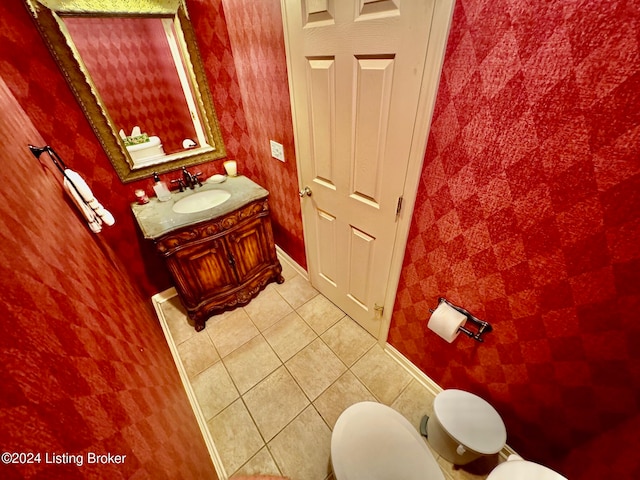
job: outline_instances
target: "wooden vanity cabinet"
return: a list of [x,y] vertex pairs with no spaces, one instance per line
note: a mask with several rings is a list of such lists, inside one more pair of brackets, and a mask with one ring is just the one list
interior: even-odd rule
[[277,258],[270,219],[268,200],[266,198],[248,204],[226,215],[180,229],[155,240],[157,250],[164,258],[175,283],[175,287],[190,317],[194,321],[196,332],[204,329],[207,318],[218,312],[248,303],[255,295],[271,281],[282,283],[281,266]]

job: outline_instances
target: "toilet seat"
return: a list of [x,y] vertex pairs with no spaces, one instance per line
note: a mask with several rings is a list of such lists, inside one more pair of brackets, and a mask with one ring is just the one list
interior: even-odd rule
[[338,419],[333,430],[331,441],[331,458],[336,480],[444,480],[444,476],[434,457],[423,439],[407,419],[391,408],[379,403],[366,401],[354,404],[345,410]]
[[506,428],[498,412],[488,403],[483,399],[469,392],[455,389],[449,389],[441,392],[435,397],[433,406],[434,412],[441,426],[452,438],[466,449],[485,455],[497,453],[503,448],[506,442]]

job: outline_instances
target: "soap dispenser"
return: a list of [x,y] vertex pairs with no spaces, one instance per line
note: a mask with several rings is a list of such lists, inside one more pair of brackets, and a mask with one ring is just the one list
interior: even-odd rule
[[153,172],[154,185],[153,188],[159,201],[167,201],[171,199],[171,194],[165,182],[160,180],[159,176],[158,176],[157,172]]

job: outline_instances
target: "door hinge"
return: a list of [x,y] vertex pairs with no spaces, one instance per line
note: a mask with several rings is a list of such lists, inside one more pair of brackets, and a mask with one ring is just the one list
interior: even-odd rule
[[396,211],[396,216],[395,214],[396,221],[397,221],[401,211],[403,202],[403,198],[402,196],[398,198],[398,199]]

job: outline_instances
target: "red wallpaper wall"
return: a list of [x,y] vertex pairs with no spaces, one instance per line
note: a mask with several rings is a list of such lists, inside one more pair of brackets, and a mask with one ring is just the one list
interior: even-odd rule
[[[26,148],[27,143],[42,144],[43,139],[0,78],[0,182],[3,186],[0,205],[0,382],[0,444],[2,452],[40,453],[40,464],[0,464],[0,477],[4,479],[34,478],[59,479],[104,478],[116,479],[135,478],[173,479],[178,478],[217,478],[213,466],[161,330],[150,307],[101,236],[92,234],[64,195],[60,182],[61,175],[44,157],[41,165]],[[122,464],[89,464],[89,452],[97,454],[127,455]],[[72,463],[52,464],[54,454],[75,456]]]
[[189,112],[163,26],[160,18],[137,19],[127,18],[102,18],[68,17],[64,21],[118,130],[123,129],[129,136],[134,126],[139,126],[143,133],[160,137],[164,151],[168,154],[183,150],[182,143],[185,138],[197,140],[195,130]]
[[[528,458],[549,463],[574,478],[588,478],[605,459],[593,454],[615,438],[620,446],[616,472],[633,470],[632,447],[638,444],[637,430],[630,427],[639,410],[638,323],[634,317],[640,306],[639,195],[638,7],[626,1],[597,2],[560,0],[544,2],[457,0],[456,8],[390,337],[390,342],[443,387],[465,388],[485,396],[501,411],[507,423],[510,444]],[[297,188],[292,142],[287,137],[291,122],[285,102],[280,20],[275,0],[257,10],[247,2],[223,0],[230,18],[228,35],[222,1],[188,0],[229,156],[273,192],[277,239],[299,263],[305,264],[297,201],[289,197]],[[170,285],[163,266],[138,243],[128,204],[136,188],[152,186],[150,181],[121,185],[25,11],[13,0],[0,4],[0,73],[44,138],[70,163],[85,173],[100,199],[116,214],[118,223],[101,235],[149,295]],[[464,337],[449,346],[425,328],[429,310],[441,294],[493,323],[495,330],[481,346]],[[289,163],[281,164],[268,157],[268,137],[282,140]],[[223,170],[220,161],[201,166],[206,175]],[[254,35],[258,43],[244,42],[243,36]],[[242,103],[252,106],[247,117]]]
[[[592,447],[610,438],[621,451],[618,478],[637,478],[637,464],[623,459],[637,457],[638,429],[623,428],[640,410],[639,329],[637,314],[640,304],[640,69],[640,13],[634,1],[593,2],[560,0],[544,2],[458,0],[456,5],[434,116],[389,341],[441,386],[467,389],[485,397],[496,406],[506,421],[509,444],[527,458],[548,463],[575,478],[604,478],[594,466],[609,461]],[[429,310],[441,295],[493,324],[494,330],[481,345],[463,336],[450,346],[426,328]],[[614,428],[623,435],[619,438],[604,433]]]
[[[245,0],[223,0],[236,68],[246,114],[251,146],[253,154],[245,168],[252,172],[255,179],[269,190],[272,209],[274,233],[277,242],[297,263],[306,268],[306,260],[303,237],[300,200],[297,194],[298,182],[284,42],[280,4],[279,0],[273,0],[257,2]],[[271,157],[270,139],[280,143],[284,146],[285,159],[283,163]]]

